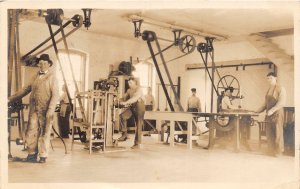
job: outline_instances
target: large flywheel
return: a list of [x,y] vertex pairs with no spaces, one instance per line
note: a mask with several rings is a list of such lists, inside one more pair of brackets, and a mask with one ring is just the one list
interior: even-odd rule
[[239,82],[236,77],[235,77],[231,75],[226,75],[222,77],[219,81],[217,85],[218,94],[221,94],[226,88],[231,87],[233,88],[232,96],[236,96],[235,97],[240,95],[240,86]]

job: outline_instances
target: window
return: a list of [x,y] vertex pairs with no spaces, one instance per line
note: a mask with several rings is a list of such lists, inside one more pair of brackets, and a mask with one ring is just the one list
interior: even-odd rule
[[[87,65],[86,60],[86,54],[79,51],[73,50],[69,50],[70,54],[70,58],[75,79],[79,91],[85,91],[86,81],[86,70]],[[71,68],[66,51],[61,50],[60,52],[59,50],[59,57],[61,61],[61,64],[66,81],[70,94],[71,98],[74,99],[75,89],[75,85],[73,80]],[[62,92],[62,87],[64,83],[62,73],[59,65],[57,62],[56,71],[59,85],[60,95]]]
[[142,62],[144,63],[140,63],[136,65],[135,64],[135,69],[136,69],[133,73],[134,77],[135,77],[139,78],[141,87],[144,95],[147,94],[147,88],[150,87],[152,88],[152,93],[155,94],[155,75],[154,68],[153,64],[146,62]]

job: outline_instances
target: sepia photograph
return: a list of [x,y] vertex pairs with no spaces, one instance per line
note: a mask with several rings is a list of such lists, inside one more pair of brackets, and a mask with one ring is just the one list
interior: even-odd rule
[[102,4],[80,2],[75,5],[33,2],[27,1],[31,5],[6,4],[1,10],[1,39],[5,39],[1,53],[5,64],[1,81],[5,92],[2,110],[7,117],[2,117],[7,126],[1,130],[1,176],[1,188],[49,188],[53,187],[84,188],[90,185],[94,188],[178,188],[186,187],[221,188],[292,188],[299,188],[299,128],[295,124],[295,110],[298,91],[297,87],[296,62],[299,58],[300,17],[297,12],[300,8],[298,2],[261,4],[252,2],[226,5],[222,3],[213,6],[192,2],[189,6],[178,3],[168,6],[171,1],[138,2]]

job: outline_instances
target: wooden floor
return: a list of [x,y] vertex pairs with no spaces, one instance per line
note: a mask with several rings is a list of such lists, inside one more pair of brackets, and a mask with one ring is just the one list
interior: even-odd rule
[[[196,184],[211,183],[238,183],[242,185],[249,183],[268,183],[274,186],[279,186],[285,183],[291,183],[295,181],[295,163],[294,158],[290,156],[272,157],[264,155],[258,148],[257,143],[251,142],[252,151],[250,152],[243,149],[238,153],[233,152],[231,147],[226,148],[217,146],[211,150],[206,150],[202,148],[208,142],[200,140],[198,145],[193,144],[193,150],[188,150],[184,144],[176,144],[173,148],[165,144],[159,143],[156,135],[143,137],[144,149],[140,150],[133,150],[129,148],[133,143],[134,136],[130,134],[130,140],[118,145],[125,147],[124,151],[107,153],[96,152],[90,155],[83,147],[83,145],[75,145],[75,149],[65,154],[62,143],[56,138],[52,140],[54,151],[52,149],[46,164],[39,164],[12,162],[8,162],[9,174],[9,183],[121,183],[151,183],[155,184],[162,183],[192,183]],[[26,157],[26,153],[22,151],[22,146],[17,146],[13,144],[12,150],[13,156],[19,156]],[[67,140],[68,150],[70,150],[70,141]]]

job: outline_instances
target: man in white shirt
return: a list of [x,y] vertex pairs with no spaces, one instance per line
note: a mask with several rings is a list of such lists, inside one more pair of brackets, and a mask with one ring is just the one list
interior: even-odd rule
[[201,112],[201,105],[200,100],[196,95],[196,88],[192,88],[191,90],[192,94],[193,95],[188,98],[187,107],[187,111],[190,112]]
[[224,92],[224,96],[222,100],[221,106],[221,110],[224,111],[232,110],[241,108],[240,106],[236,106],[232,104],[232,96],[233,88],[231,87],[227,87],[229,88],[226,88]]
[[129,108],[120,115],[120,119],[122,136],[117,140],[119,141],[123,141],[127,140],[128,136],[127,131],[127,120],[132,116],[134,116],[136,127],[135,135],[134,144],[131,148],[141,148],[142,136],[142,130],[144,122],[144,118],[145,108],[144,102],[142,98],[143,94],[138,80],[137,79],[132,77],[128,80],[129,88],[126,92],[123,97],[124,101],[119,104],[126,106],[130,106]]
[[152,111],[154,107],[154,96],[152,95],[152,91],[151,87],[148,87],[147,89],[147,93],[144,97],[144,99],[146,111]]

